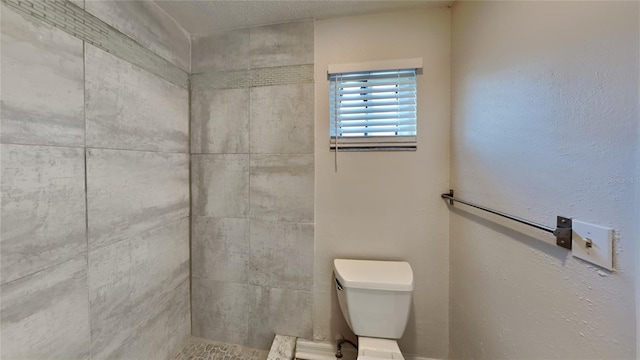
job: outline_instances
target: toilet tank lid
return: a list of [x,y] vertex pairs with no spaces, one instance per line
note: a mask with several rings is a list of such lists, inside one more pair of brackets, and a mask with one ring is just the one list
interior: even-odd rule
[[410,264],[406,262],[393,261],[353,260],[349,259],[334,259],[334,269],[336,277],[343,287],[376,290],[403,291],[413,291],[413,274]]

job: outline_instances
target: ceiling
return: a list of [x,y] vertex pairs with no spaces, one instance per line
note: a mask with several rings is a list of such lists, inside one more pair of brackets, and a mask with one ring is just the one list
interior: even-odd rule
[[194,35],[205,35],[226,29],[271,24],[312,18],[319,19],[352,15],[356,15],[404,9],[449,6],[453,1],[431,0],[337,0],[332,1],[322,0],[288,0],[282,1],[260,0],[251,1],[241,0],[222,1],[218,0],[156,0],[157,4],[168,14],[176,20],[185,30]]

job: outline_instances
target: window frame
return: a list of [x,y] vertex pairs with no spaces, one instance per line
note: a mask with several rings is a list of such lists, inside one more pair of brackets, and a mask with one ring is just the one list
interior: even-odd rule
[[[330,150],[335,151],[336,147],[341,151],[391,151],[396,150],[415,151],[417,147],[418,115],[418,77],[421,73],[422,59],[415,58],[369,63],[330,65],[327,77],[329,84],[329,120]],[[367,127],[371,127],[376,130],[366,134]],[[373,105],[367,105],[366,102],[379,100]],[[355,84],[351,89],[344,85]],[[364,91],[358,92],[358,85]],[[351,102],[344,107],[346,100]],[[346,94],[352,97],[345,99]],[[345,122],[349,126],[342,126]]]

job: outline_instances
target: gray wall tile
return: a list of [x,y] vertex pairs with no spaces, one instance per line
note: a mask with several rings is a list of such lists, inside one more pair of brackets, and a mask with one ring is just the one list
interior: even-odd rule
[[250,64],[251,68],[280,66],[304,64],[312,64],[314,60],[314,20],[278,24],[251,28],[250,39]]
[[90,334],[89,329],[87,287],[87,264],[86,255],[84,254],[71,260],[37,273],[0,286],[1,298],[0,322],[2,346],[0,356],[3,359],[89,359]]
[[314,95],[313,77],[307,76],[310,71],[299,64],[313,64],[313,20],[232,31],[211,36],[193,38],[193,69],[197,74],[192,77],[192,153],[200,153],[192,156],[192,208],[193,334],[222,342],[230,342],[268,349],[275,333],[312,337],[313,242],[314,176]]
[[308,223],[313,223],[314,201],[314,155],[252,155],[250,165],[250,214],[251,218]]
[[249,326],[249,335],[248,346],[260,349],[269,349],[275,334],[294,336],[308,339],[312,338],[312,293],[307,291],[288,290],[273,288],[253,287],[250,309]]
[[[242,284],[194,278],[192,295],[193,317],[193,335],[218,341],[246,345],[250,326],[248,322],[250,306],[251,286]],[[262,327],[263,323],[252,323],[250,327]]]
[[166,359],[168,354],[168,329],[167,325],[168,315],[167,311],[153,311],[148,304],[135,304],[122,308],[123,316],[97,321],[91,318],[92,334],[91,359]]
[[[160,359],[169,358],[190,334],[189,273],[189,225],[188,92],[89,45],[84,64],[82,41],[31,18],[24,18],[2,4],[2,130],[0,142],[31,145],[1,145],[1,242],[0,247],[1,359],[51,358],[62,359]],[[130,24],[138,42],[150,41],[147,46],[152,48],[162,42],[172,44],[158,28],[170,29],[169,19],[151,2],[110,2],[92,6],[140,12],[125,20],[116,11],[108,14],[114,22],[123,21],[123,31]],[[88,146],[181,152],[185,154],[91,149],[85,150],[85,128]],[[178,38],[186,44],[185,58],[176,59],[188,68],[189,38],[180,31]],[[87,256],[87,221],[91,232],[90,251]],[[85,84],[89,123],[85,125]],[[142,53],[133,51],[132,62]],[[162,45],[154,50],[162,54]],[[89,187],[85,196],[85,179]],[[85,156],[88,164],[85,177]]]
[[[146,321],[134,331],[131,336],[121,343],[117,351],[108,355],[105,359],[168,359],[168,336],[169,330],[167,326],[168,316],[168,312],[161,312],[144,319]],[[133,314],[147,315],[148,307],[144,305],[133,311]],[[95,354],[92,359],[101,359],[101,354]]]
[[186,71],[190,71],[190,39],[188,34],[169,16],[152,1],[120,1],[86,0],[85,7],[87,11],[135,40],[142,45],[170,62]]
[[249,253],[249,220],[245,219],[221,218],[213,218],[194,216],[192,220],[192,276],[211,280],[241,282],[246,283]]
[[188,154],[96,149],[87,149],[87,189],[89,248],[92,249],[122,240],[171,221],[189,216],[189,182]]
[[188,279],[188,262],[189,256],[188,233],[188,219],[185,218],[144,232],[130,238],[89,252],[89,271],[92,312],[102,316],[108,316],[110,311],[116,309],[118,303],[131,301],[140,302],[144,300],[157,289],[164,291],[175,288]]
[[226,31],[206,36],[196,36],[192,38],[192,74],[216,71],[239,70],[245,70],[249,68],[249,28]]
[[303,224],[256,220],[251,220],[249,282],[254,285],[300,290],[313,290],[313,274],[314,228],[313,224]]
[[[249,89],[228,89],[220,90],[201,88],[197,88],[192,92],[191,105],[192,116],[191,121],[192,140],[191,145],[192,153],[249,153]],[[195,79],[200,75],[194,75]]]
[[[184,286],[189,277],[189,222],[186,218],[150,230],[130,238],[89,252],[89,290],[92,341],[92,353],[97,358],[158,358],[156,355],[161,353],[163,359],[170,350],[166,344],[169,340],[170,333],[185,327],[183,319],[180,324],[170,324],[171,319],[175,322],[179,315],[176,290]],[[158,345],[163,349],[155,349]]]
[[168,359],[174,359],[176,354],[179,352],[191,334],[190,281],[188,278],[183,284],[177,287],[172,293],[169,308],[168,321],[167,325],[169,329],[168,337]]
[[[141,299],[148,299],[150,295],[158,298],[178,287],[189,279],[189,218],[185,218],[153,229],[131,239],[131,255],[134,265],[131,281],[135,289],[133,295]],[[163,298],[162,304],[166,303]]]
[[87,146],[105,148],[184,152],[188,152],[189,112],[188,90],[182,88],[91,45],[86,45],[86,110]]
[[284,154],[311,154],[314,150],[314,84],[294,84],[286,85],[255,87],[251,89],[250,114],[251,153]]
[[[134,305],[151,299],[156,300],[163,300],[159,294],[169,293],[188,279],[189,243],[188,219],[185,218],[144,232],[128,239],[111,244],[89,252],[89,268],[90,292],[92,320],[98,320],[116,315],[124,315],[119,308]],[[157,304],[164,306],[166,302],[161,301]],[[157,309],[162,310],[162,306]]]
[[14,280],[68,260],[86,251],[86,240],[84,178],[84,150],[80,148],[68,148],[2,144],[0,148],[2,153],[0,178],[1,196],[1,231],[0,246],[1,284]]
[[1,143],[16,143],[41,145],[84,146],[84,120],[83,45],[81,41],[59,30],[30,18],[24,17],[8,9],[3,3],[1,18],[1,72],[2,76],[1,89],[1,105],[0,114],[2,131],[0,137]]
[[195,216],[228,217],[243,218],[248,214],[249,196],[249,155],[237,154],[219,155],[192,155],[192,200],[193,208],[191,213]]

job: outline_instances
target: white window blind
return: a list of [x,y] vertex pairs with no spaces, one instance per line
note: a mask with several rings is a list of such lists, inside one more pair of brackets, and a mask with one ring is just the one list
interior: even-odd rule
[[330,74],[330,125],[331,149],[335,149],[337,144],[338,149],[357,150],[386,149],[409,150],[416,148],[416,137],[417,131],[416,114],[417,108],[416,97],[416,69],[403,69],[399,70],[366,71]]

